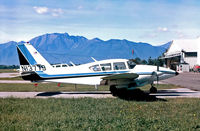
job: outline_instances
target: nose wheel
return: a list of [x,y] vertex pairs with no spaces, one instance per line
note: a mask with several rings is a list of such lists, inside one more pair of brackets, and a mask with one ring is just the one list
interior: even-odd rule
[[152,85],[154,84],[152,84],[150,89],[149,92],[152,93],[157,93],[157,88]]

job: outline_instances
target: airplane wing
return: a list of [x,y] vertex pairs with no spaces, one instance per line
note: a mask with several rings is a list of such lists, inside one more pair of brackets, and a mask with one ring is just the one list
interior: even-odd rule
[[108,76],[101,78],[104,80],[108,80],[121,79],[134,79],[138,77],[139,75],[135,73],[124,73],[122,74],[117,74]]

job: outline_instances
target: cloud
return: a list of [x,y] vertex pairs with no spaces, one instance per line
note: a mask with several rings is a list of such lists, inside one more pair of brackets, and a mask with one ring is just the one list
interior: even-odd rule
[[10,36],[6,33],[4,31],[0,31],[0,37],[1,35],[0,40],[0,44],[3,43],[10,41],[11,41]]
[[168,32],[169,31],[167,27],[158,27],[157,31],[158,30],[160,32]]
[[49,9],[46,7],[40,7],[34,6],[33,9],[39,14],[43,14],[48,13]]
[[60,9],[52,9],[51,12],[52,16],[58,16],[62,14],[63,14],[63,10],[59,8]]
[[56,8],[52,9],[45,7],[40,7],[34,6],[33,9],[37,12],[35,13],[42,14],[50,14],[52,16],[56,17],[61,15],[62,13],[63,15],[63,10],[60,8]]
[[79,5],[77,9],[79,9],[79,10],[83,9],[83,6],[81,5]]

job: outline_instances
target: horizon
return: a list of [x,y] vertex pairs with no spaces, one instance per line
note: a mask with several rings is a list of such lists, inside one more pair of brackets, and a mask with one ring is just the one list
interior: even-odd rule
[[153,45],[150,43],[139,41],[139,42],[127,40],[128,39],[112,39],[112,38],[107,40],[103,40],[97,37],[90,39],[86,38],[85,36],[75,35],[70,35],[70,34],[66,32],[64,33],[48,33],[40,35],[30,39],[30,40],[27,41],[21,40],[23,41],[14,41],[12,40],[7,42],[1,43],[0,42],[0,46],[2,44],[6,44],[10,42],[15,42],[19,43],[22,42],[26,43],[31,41],[33,39],[37,38],[38,37],[44,36],[45,35],[60,34],[67,34],[71,37],[74,37],[72,36],[77,37],[83,37],[87,39],[88,40],[98,39],[105,42],[107,41],[114,40],[121,40],[121,41],[125,40],[131,42],[138,43],[142,43],[149,44],[153,46],[161,46],[166,44],[172,41],[169,41],[160,45]]
[[125,39],[129,41],[148,43],[155,46],[161,45],[176,39],[192,39],[197,38],[200,34],[199,26],[200,20],[199,12],[200,8],[200,1],[196,0],[185,1],[183,0],[172,0],[162,1],[152,0],[148,1],[142,0],[135,0],[133,1],[129,0],[125,1],[121,0],[116,1],[114,0],[106,1],[108,0],[97,1],[85,0],[49,1],[42,0],[38,1],[32,0],[27,1],[25,0],[8,0],[4,1],[0,1],[0,43],[5,43],[11,41],[28,41],[33,38],[48,33],[67,33],[74,36],[83,36],[89,39],[98,38],[105,41],[112,39],[118,39],[122,40]]

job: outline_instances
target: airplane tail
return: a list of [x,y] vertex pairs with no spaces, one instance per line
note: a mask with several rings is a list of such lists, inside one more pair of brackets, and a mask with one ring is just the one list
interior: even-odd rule
[[27,80],[36,81],[41,79],[37,73],[38,72],[51,70],[53,68],[45,59],[31,44],[27,42],[23,44],[17,45],[17,50],[19,58],[20,66],[20,71],[23,79]]

